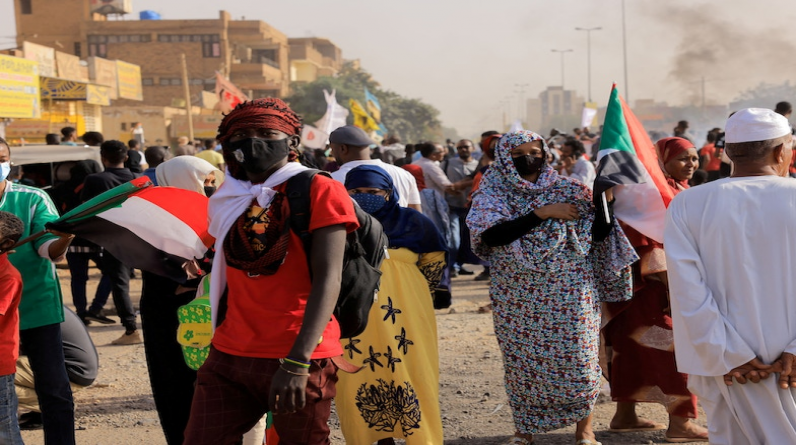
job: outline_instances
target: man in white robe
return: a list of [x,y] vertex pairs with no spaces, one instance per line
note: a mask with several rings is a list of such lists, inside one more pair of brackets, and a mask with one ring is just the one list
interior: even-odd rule
[[732,116],[726,124],[726,150],[735,167],[731,177],[689,189],[677,195],[669,206],[664,239],[668,268],[676,359],[679,371],[689,374],[689,389],[698,396],[707,415],[710,443],[739,445],[796,444],[796,378],[791,374],[796,345],[796,255],[793,248],[796,238],[796,181],[787,178],[792,156],[792,139],[789,121],[769,109],[744,109]]

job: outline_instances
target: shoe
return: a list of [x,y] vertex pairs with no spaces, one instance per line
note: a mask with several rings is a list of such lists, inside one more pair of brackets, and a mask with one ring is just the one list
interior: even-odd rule
[[474,278],[474,281],[489,281],[490,279],[490,273],[486,271],[484,271],[482,272]]
[[91,321],[95,321],[102,324],[115,324],[116,321],[107,317],[102,312],[98,313],[93,313],[89,310],[84,317],[87,320]]
[[681,443],[704,442],[709,442],[709,438],[707,437],[695,436],[697,437],[671,437],[665,434],[664,438],[665,442],[670,443]]
[[458,277],[459,273],[454,269],[455,270],[451,270],[450,274],[450,278],[454,278]]
[[91,320],[88,320],[84,314],[83,316],[79,316],[79,317],[85,326],[89,326],[91,324]]
[[37,430],[43,428],[41,413],[32,411],[27,413],[20,415],[18,421],[20,430]]
[[126,332],[119,338],[111,342],[112,345],[132,345],[139,344],[143,343],[143,341],[138,330],[135,330],[131,332]]
[[461,275],[469,276],[470,275],[474,275],[475,273],[474,271],[468,270],[463,267],[460,267],[459,271],[458,269],[458,274]]

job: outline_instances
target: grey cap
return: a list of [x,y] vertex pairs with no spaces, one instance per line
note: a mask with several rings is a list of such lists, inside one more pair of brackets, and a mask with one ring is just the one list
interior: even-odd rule
[[329,138],[330,143],[341,144],[359,147],[371,146],[374,143],[362,129],[358,127],[349,125],[335,129],[330,135]]

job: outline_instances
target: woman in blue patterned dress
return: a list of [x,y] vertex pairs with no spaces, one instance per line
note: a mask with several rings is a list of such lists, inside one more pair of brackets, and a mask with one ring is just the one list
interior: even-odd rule
[[630,267],[637,257],[618,225],[605,222],[604,212],[595,212],[590,189],[576,180],[560,177],[546,162],[548,148],[542,136],[529,131],[518,131],[504,135],[495,151],[495,162],[484,177],[467,220],[476,253],[492,264],[490,293],[496,334],[504,359],[506,387],[513,413],[516,431],[509,443],[519,445],[532,444],[534,434],[550,431],[576,423],[576,444],[597,444],[591,424],[591,413],[600,389],[601,371],[598,362],[598,350],[601,301],[623,301],[631,298]]

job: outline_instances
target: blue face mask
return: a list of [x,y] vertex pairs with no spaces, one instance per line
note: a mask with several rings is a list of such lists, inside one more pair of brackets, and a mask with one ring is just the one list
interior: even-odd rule
[[2,181],[6,179],[10,173],[11,169],[10,162],[2,162],[4,163],[0,163],[0,181]]
[[386,203],[386,199],[382,196],[365,193],[358,193],[351,196],[351,197],[363,210],[369,214],[373,214],[382,208]]

